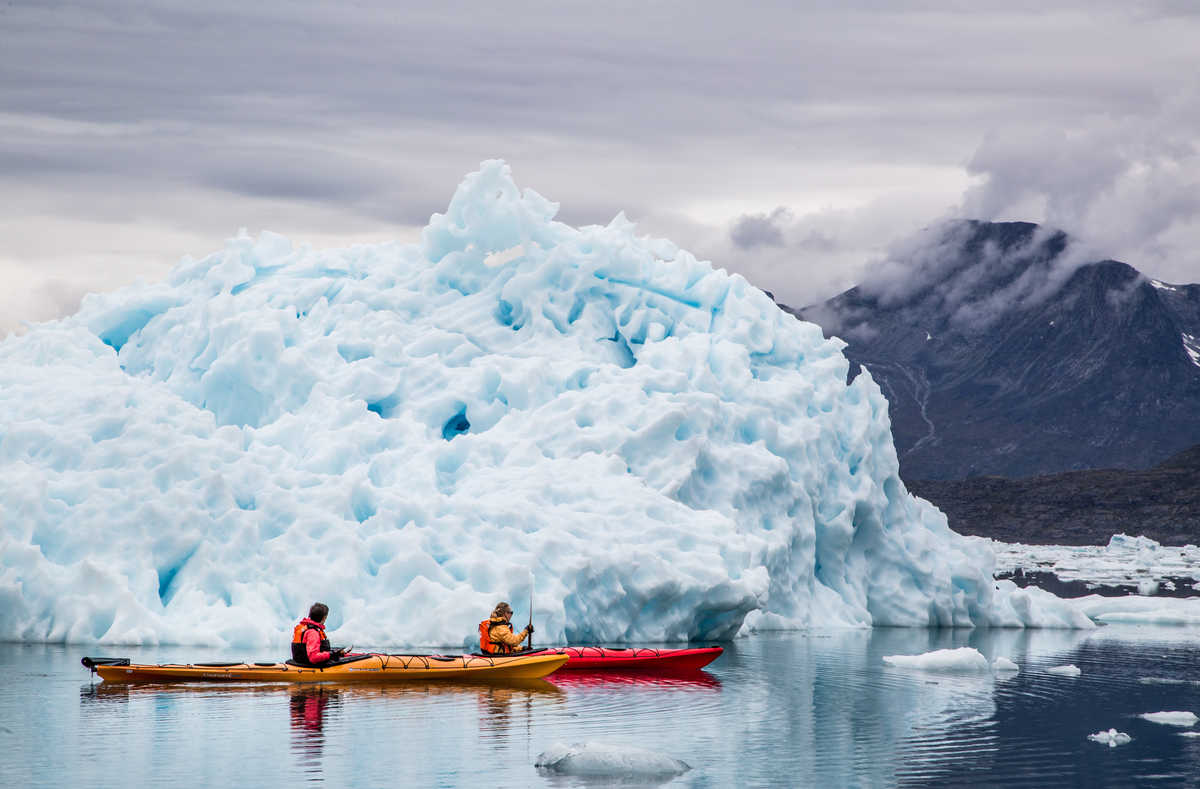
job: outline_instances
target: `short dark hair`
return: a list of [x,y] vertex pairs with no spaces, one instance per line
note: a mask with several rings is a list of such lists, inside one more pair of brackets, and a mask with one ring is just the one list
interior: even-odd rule
[[328,614],[329,609],[327,605],[320,602],[316,602],[311,607],[309,613],[309,618],[315,622],[322,623]]

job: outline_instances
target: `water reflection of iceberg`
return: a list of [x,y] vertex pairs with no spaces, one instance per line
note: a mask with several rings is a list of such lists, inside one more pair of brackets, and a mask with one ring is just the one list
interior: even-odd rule
[[1091,631],[1029,630],[923,630],[878,628],[870,630],[811,631],[803,636],[763,634],[734,644],[718,673],[726,689],[735,688],[741,720],[757,722],[738,737],[721,730],[702,735],[699,720],[689,732],[703,738],[713,761],[743,764],[746,783],[766,782],[781,774],[806,776],[802,783],[823,786],[888,786],[909,781],[928,784],[965,757],[985,769],[997,746],[997,695],[1017,674],[951,676],[886,668],[882,656],[972,646],[992,661],[1003,655],[1021,664],[1051,663],[1074,652]]
[[[843,666],[848,652],[854,656],[848,671],[838,677],[838,665],[825,662],[812,680],[818,687],[833,686],[831,692],[857,695],[856,717],[851,726],[838,722],[818,722],[819,726],[840,724],[847,735],[842,749],[856,770],[844,776],[849,781],[866,773],[872,776],[872,783],[893,784],[899,779],[933,780],[945,759],[945,747],[952,733],[956,748],[972,749],[976,759],[985,759],[994,742],[995,680],[990,672],[975,674],[945,674],[887,668],[882,659],[887,654],[912,654],[968,646],[974,630],[937,630],[913,634],[890,629],[872,631],[863,637],[848,636],[832,639],[836,653],[843,655]],[[863,739],[895,755],[878,766],[862,757],[861,744]],[[981,650],[990,659],[990,652]]]

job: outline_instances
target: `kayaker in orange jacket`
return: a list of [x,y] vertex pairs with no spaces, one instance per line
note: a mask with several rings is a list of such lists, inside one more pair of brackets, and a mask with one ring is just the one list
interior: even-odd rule
[[535,631],[531,623],[517,633],[512,632],[511,619],[514,611],[507,602],[501,601],[495,607],[489,619],[480,622],[480,648],[483,653],[511,653],[529,648],[521,646],[522,642]]
[[345,649],[332,649],[324,629],[324,622],[328,614],[328,605],[318,602],[312,605],[308,617],[301,620],[294,629],[292,644],[292,660],[302,665],[321,666],[332,660],[339,659],[345,654]]

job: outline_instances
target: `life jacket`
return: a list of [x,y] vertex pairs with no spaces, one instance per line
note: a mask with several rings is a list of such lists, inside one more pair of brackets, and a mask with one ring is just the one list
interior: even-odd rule
[[308,666],[316,665],[309,661],[306,645],[304,641],[305,633],[310,629],[317,629],[321,636],[319,648],[321,652],[332,652],[331,646],[323,627],[314,624],[311,620],[305,619],[295,626],[291,645],[293,662]]
[[481,652],[487,654],[508,654],[513,652],[513,648],[503,642],[493,640],[491,636],[491,630],[496,627],[509,624],[503,621],[494,621],[489,618],[479,623],[480,645]]

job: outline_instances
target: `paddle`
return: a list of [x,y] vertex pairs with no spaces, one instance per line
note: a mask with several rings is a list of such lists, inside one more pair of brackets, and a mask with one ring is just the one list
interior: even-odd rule
[[[532,628],[533,598],[534,576],[533,571],[529,570],[530,584],[530,602],[529,623],[529,627]],[[530,630],[527,643],[527,649],[532,651],[532,630]]]

